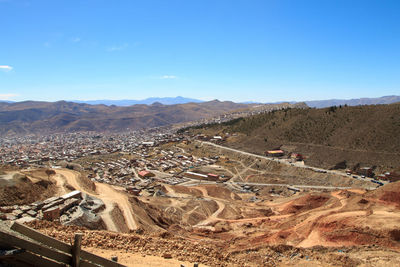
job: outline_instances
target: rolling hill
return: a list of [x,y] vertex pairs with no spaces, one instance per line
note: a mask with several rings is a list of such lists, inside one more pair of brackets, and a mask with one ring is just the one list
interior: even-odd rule
[[286,151],[300,153],[305,155],[307,164],[329,168],[334,167],[337,163],[344,162],[347,167],[352,167],[357,164],[364,166],[375,166],[388,170],[400,169],[400,140],[399,136],[400,128],[400,103],[383,105],[334,107],[321,109],[312,108],[306,109],[289,109],[248,117],[225,124],[209,126],[199,129],[194,129],[190,131],[211,134],[237,133],[237,135],[228,138],[225,145],[260,154],[269,149],[281,148]]
[[121,100],[105,100],[107,99],[101,100],[72,100],[69,102],[81,103],[93,105],[103,104],[105,105],[128,106],[132,105],[143,104],[150,105],[156,102],[158,102],[164,105],[186,104],[187,103],[199,103],[204,102],[204,101],[196,99],[181,97],[182,96],[178,96],[176,97],[154,97],[148,98],[141,100],[131,100],[127,99]]
[[62,101],[54,102],[46,102],[30,101],[10,103],[4,102],[0,103],[0,135],[20,135],[32,133],[47,133],[81,131],[120,131],[128,129],[138,129],[146,127],[155,127],[196,120],[215,116],[235,110],[248,108],[252,105],[239,104],[227,101],[223,102],[216,100],[210,102],[181,104],[175,105],[164,105],[157,102],[151,105],[134,105],[126,107],[99,105],[91,105],[87,104]]
[[369,105],[386,104],[390,104],[398,102],[400,102],[400,96],[390,95],[392,96],[385,96],[377,98],[370,98],[348,99],[333,99],[325,100],[305,101],[305,103],[310,107],[322,108],[326,107],[344,105],[354,106],[361,105]]

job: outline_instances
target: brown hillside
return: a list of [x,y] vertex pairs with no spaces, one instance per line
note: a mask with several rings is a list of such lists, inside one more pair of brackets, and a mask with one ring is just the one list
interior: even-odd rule
[[266,150],[280,147],[285,150],[304,154],[307,158],[306,162],[311,165],[329,168],[344,160],[349,168],[357,164],[380,167],[392,170],[400,167],[400,139],[398,134],[400,130],[400,103],[395,104],[348,107],[334,107],[322,109],[290,109],[252,116],[228,124],[210,126],[196,131],[210,134],[225,133],[238,133],[238,135],[228,139],[226,145],[261,154]]
[[396,183],[391,183],[381,187],[376,190],[369,192],[368,191],[365,195],[366,198],[371,198],[376,199],[388,204],[397,206],[397,208],[400,208],[400,182],[394,182]]
[[236,110],[250,107],[251,105],[233,103],[228,101],[222,102],[216,100],[208,102],[171,105],[154,104],[152,105],[136,105],[125,107],[81,104],[63,101],[53,102],[43,102],[29,101],[13,103],[7,103],[0,105],[0,135],[8,135],[36,133],[50,133],[72,131],[119,131],[129,129],[138,129],[146,127],[155,127],[197,120],[209,117],[214,117],[218,115]]

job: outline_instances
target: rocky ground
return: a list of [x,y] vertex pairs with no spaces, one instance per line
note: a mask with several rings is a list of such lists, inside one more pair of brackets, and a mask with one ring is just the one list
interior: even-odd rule
[[[56,170],[57,196],[40,202],[14,206],[2,206],[2,212],[18,217],[30,226],[58,239],[69,243],[75,233],[84,232],[83,245],[89,249],[103,253],[118,253],[128,266],[134,264],[132,255],[160,257],[165,260],[172,259],[182,262],[191,263],[197,262],[209,266],[394,266],[400,265],[400,232],[398,228],[400,221],[400,183],[391,183],[372,191],[360,189],[325,191],[305,191],[289,195],[285,194],[279,195],[274,191],[262,190],[255,193],[251,191],[243,192],[232,190],[228,185],[214,184],[201,184],[189,186],[160,185],[159,193],[152,196],[131,196],[110,185],[96,184],[95,191],[90,193],[83,188],[79,173],[69,170]],[[53,219],[59,218],[58,223],[44,220],[46,212]],[[39,220],[27,220],[28,216]],[[69,192],[71,188],[81,190]],[[9,219],[7,215],[3,215],[3,219]],[[131,227],[127,228],[129,219]],[[33,211],[38,214],[30,215]]]
[[[105,231],[95,231],[80,227],[72,226],[63,226],[57,223],[42,221],[34,221],[27,224],[44,233],[65,242],[70,242],[76,232],[84,233],[82,245],[88,249],[93,248],[111,251],[115,254],[124,255],[128,254],[146,256],[159,256],[167,259],[171,258],[192,263],[196,262],[209,266],[329,266],[377,266],[395,266],[400,264],[399,254],[395,251],[377,246],[340,247],[330,248],[319,246],[311,248],[298,248],[287,245],[270,246],[266,244],[243,250],[229,249],[229,245],[225,242],[212,242],[178,237],[166,232],[157,234],[141,233],[143,234],[134,233],[124,234]],[[128,259],[123,264],[134,266],[132,261]]]
[[25,205],[0,206],[0,219],[8,221],[16,221],[21,223],[28,222],[35,220],[39,220],[58,221],[65,225],[78,225],[86,227],[89,229],[106,229],[105,225],[98,213],[105,209],[104,203],[99,199],[76,190],[61,196],[52,197],[42,201],[38,201]]

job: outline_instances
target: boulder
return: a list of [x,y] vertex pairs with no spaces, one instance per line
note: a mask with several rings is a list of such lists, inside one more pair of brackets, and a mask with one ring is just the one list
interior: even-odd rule
[[14,209],[14,207],[12,206],[2,206],[4,207],[0,207],[0,211],[5,213],[9,213],[13,211]]
[[72,198],[65,200],[63,204],[60,205],[60,211],[62,215],[65,211],[66,211],[73,207],[73,206],[77,206],[79,204],[80,200],[75,198]]
[[64,199],[56,199],[56,200],[51,202],[47,204],[42,207],[42,210],[46,210],[55,206],[57,206],[61,205],[64,201]]
[[89,229],[95,230],[105,230],[106,228],[104,223],[101,217],[85,209],[80,206],[77,206],[74,212],[70,214],[70,218],[68,220],[64,217],[62,218],[67,220],[63,223],[66,225],[74,225],[86,227]]
[[[50,198],[49,198],[43,201],[43,204],[46,205],[52,202],[56,201],[60,199],[60,197],[52,197]],[[38,203],[39,202],[36,202],[32,204]]]
[[14,210],[13,210],[11,214],[16,217],[19,218],[21,217],[24,212],[18,209]]
[[61,216],[60,217],[60,223],[62,224],[66,224],[70,219],[70,217],[68,215],[64,214]]
[[79,190],[75,190],[75,191],[70,192],[60,197],[65,200],[73,198],[77,198],[80,199],[82,198],[81,193]]
[[17,219],[17,217],[9,213],[7,214],[3,214],[1,218],[3,220],[8,220],[13,221]]
[[30,206],[26,205],[22,206],[19,208],[24,212],[26,212],[30,210],[32,208]]
[[45,204],[45,203],[41,201],[37,201],[31,204],[31,205],[34,210],[36,210],[36,211],[41,209]]
[[32,217],[36,217],[37,213],[37,212],[33,210],[29,210],[28,212],[27,210],[27,214]]
[[98,198],[85,194],[84,199],[81,201],[80,206],[85,209],[88,210],[93,211],[91,212],[97,213],[105,209],[105,205],[103,201]]
[[43,219],[50,221],[58,220],[60,216],[60,208],[57,206],[43,211]]
[[16,222],[23,224],[29,222],[34,221],[32,220],[36,220],[36,219],[30,216],[27,216],[23,217],[19,219],[16,220]]

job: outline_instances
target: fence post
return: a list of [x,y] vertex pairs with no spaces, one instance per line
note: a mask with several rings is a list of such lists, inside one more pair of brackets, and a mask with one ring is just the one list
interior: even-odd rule
[[82,240],[82,233],[76,233],[74,238],[74,242],[72,250],[72,266],[75,267],[79,267],[80,263],[81,242]]

